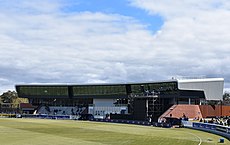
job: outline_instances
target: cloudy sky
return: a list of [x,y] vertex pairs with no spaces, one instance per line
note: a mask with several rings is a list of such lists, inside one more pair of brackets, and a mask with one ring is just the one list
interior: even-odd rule
[[111,83],[136,82],[167,80],[175,76],[192,76],[223,77],[225,80],[225,89],[230,88],[230,0],[224,0],[130,0],[43,0],[0,0],[0,93],[5,91],[14,89],[14,84],[41,83]]

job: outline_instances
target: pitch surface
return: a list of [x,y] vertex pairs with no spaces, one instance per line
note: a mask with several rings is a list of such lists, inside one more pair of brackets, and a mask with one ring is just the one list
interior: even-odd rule
[[[86,145],[108,145],[106,144],[115,145],[175,145],[197,145],[199,144],[204,145],[219,144],[218,142],[221,137],[216,135],[204,132],[189,129],[181,128],[170,128],[170,129],[145,126],[129,125],[125,124],[105,123],[83,121],[63,120],[56,120],[34,119],[22,119],[0,118],[0,144],[3,145],[79,145],[77,144]],[[230,144],[230,143],[226,138],[224,143],[220,144]]]

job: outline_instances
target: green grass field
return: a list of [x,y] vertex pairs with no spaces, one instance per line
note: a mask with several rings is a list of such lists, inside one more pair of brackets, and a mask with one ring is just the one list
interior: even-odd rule
[[219,139],[223,137],[199,131],[182,128],[171,128],[171,129],[132,125],[122,124],[104,123],[83,121],[63,120],[54,120],[32,119],[22,119],[0,118],[0,144],[3,145],[73,145],[77,144],[88,145],[103,145],[107,144],[116,145],[149,145],[190,145],[198,145],[201,139],[201,145],[218,144],[226,144],[230,145],[230,143],[226,138],[224,143],[218,143]]

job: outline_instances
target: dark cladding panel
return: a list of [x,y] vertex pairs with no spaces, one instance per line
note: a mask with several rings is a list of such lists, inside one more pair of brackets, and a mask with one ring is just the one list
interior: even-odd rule
[[133,93],[132,92],[131,85],[129,84],[126,85],[126,90],[127,94]]
[[20,92],[20,86],[15,86],[17,94],[18,94],[18,97],[22,98],[23,97],[21,93]]
[[68,88],[69,98],[72,99],[73,97],[73,87],[72,86],[68,86]]
[[137,98],[136,97],[134,101],[133,116],[134,120],[139,120],[146,121],[147,113],[146,103],[146,99]]

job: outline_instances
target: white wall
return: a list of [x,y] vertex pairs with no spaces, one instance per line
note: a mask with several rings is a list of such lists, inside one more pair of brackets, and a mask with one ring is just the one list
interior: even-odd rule
[[115,105],[112,103],[115,103],[116,99],[93,99],[93,102],[94,106],[102,107],[105,106],[106,107],[111,106],[111,107]]
[[116,102],[116,99],[93,99],[93,102],[94,106],[89,106],[88,111],[89,109],[89,114],[93,114],[95,118],[105,118],[106,116],[106,114],[115,113],[120,114],[121,112],[121,110],[125,110],[126,115],[128,112],[128,107],[126,106],[115,107],[114,103]]
[[182,90],[200,90],[204,91],[204,93],[207,101],[208,100],[221,100],[223,99],[223,95],[224,79],[222,78],[207,78],[203,79],[193,79],[177,80],[178,82],[178,88]]

